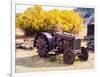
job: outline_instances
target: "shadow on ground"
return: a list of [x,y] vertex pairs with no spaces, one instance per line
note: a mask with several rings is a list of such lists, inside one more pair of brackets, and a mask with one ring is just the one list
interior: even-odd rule
[[64,66],[67,65],[62,63],[64,62],[57,60],[55,62],[51,62],[49,59],[49,58],[44,59],[46,58],[40,58],[40,57],[36,55],[37,56],[29,57],[24,57],[16,58],[16,65],[27,67],[34,67],[32,68],[39,67],[50,67],[61,66],[62,65]]
[[58,67],[56,68],[60,67],[64,67],[65,66],[71,68],[69,67],[74,68],[89,68],[94,66],[94,53],[93,52],[89,52],[89,57],[88,61],[83,62],[81,61],[76,57],[76,58],[73,64],[72,65],[68,65],[63,63],[63,60],[61,60],[57,58],[57,60],[53,62],[51,60],[50,62],[50,57],[48,58],[41,58],[37,55],[32,52],[20,51],[21,52],[17,52],[16,57],[16,64],[17,68],[22,68],[20,67],[24,68],[23,67],[29,68],[33,68],[48,67]]

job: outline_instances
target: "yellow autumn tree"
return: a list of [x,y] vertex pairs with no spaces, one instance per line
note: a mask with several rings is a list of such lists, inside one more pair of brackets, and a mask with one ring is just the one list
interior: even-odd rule
[[49,27],[54,26],[52,27],[56,29],[59,25],[61,26],[63,31],[71,33],[78,34],[82,28],[83,26],[83,20],[80,16],[79,13],[72,10],[64,10],[54,9],[47,11],[48,10],[43,10],[42,6],[38,5],[36,5],[34,6],[29,8],[25,11],[23,12],[25,13],[20,13],[16,14],[16,27],[19,27],[26,31],[27,33],[41,31],[49,31],[52,29]]
[[17,13],[16,16],[16,27],[20,27],[23,26],[23,13]]

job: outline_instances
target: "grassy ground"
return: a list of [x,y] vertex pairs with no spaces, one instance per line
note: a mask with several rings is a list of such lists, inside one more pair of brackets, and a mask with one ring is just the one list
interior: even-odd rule
[[48,57],[47,59],[41,58],[37,55],[36,50],[30,50],[32,51],[28,50],[18,49],[16,51],[16,71],[17,73],[24,72],[31,72],[40,71],[44,71],[59,70],[70,70],[83,69],[87,69],[94,68],[94,53],[93,52],[89,52],[89,57],[88,61],[84,62],[80,61],[79,60],[76,56],[76,59],[74,63],[74,64],[71,65],[63,64],[62,60],[58,57],[60,56],[58,56],[56,61],[54,62],[50,61],[50,60]]

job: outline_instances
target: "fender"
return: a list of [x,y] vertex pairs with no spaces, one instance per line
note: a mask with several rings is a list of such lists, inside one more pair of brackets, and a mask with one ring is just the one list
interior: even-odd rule
[[46,32],[42,32],[38,34],[37,35],[35,38],[34,42],[34,46],[35,48],[35,43],[36,39],[40,36],[38,35],[44,35],[46,37],[48,44],[48,50],[51,51],[54,47],[54,40],[51,34]]
[[47,39],[49,46],[49,51],[53,49],[54,47],[54,40],[51,34],[46,32],[42,32],[41,34],[45,35],[45,36]]

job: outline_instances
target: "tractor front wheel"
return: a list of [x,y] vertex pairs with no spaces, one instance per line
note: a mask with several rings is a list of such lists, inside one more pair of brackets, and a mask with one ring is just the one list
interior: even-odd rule
[[81,54],[79,55],[79,59],[82,61],[87,61],[88,59],[88,52],[86,48],[85,47],[81,47]]
[[66,64],[73,64],[73,63],[75,60],[75,55],[72,49],[65,49],[64,53],[63,54],[63,62]]

